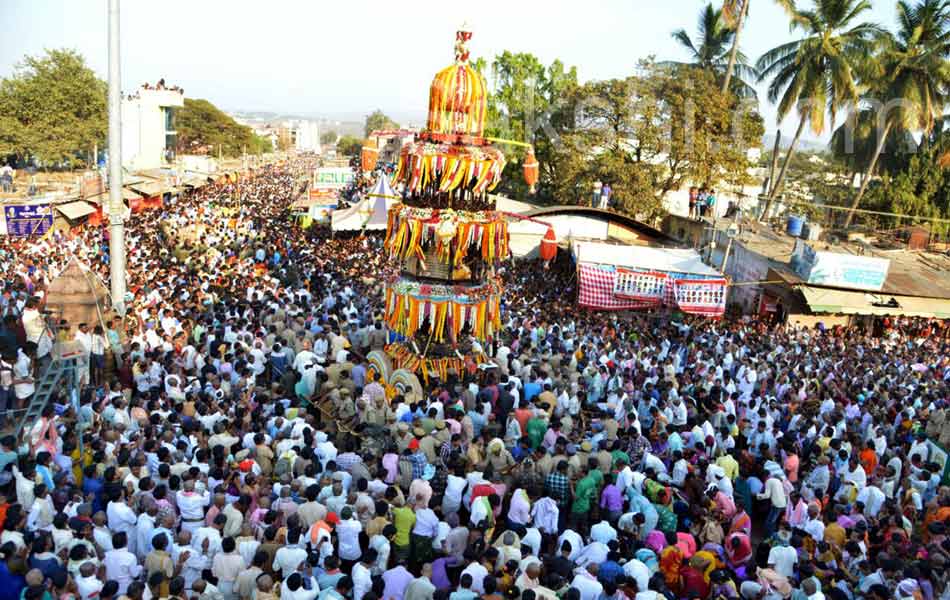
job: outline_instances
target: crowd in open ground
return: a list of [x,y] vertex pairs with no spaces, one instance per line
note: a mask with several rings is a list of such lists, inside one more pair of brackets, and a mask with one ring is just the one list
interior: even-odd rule
[[[385,348],[382,273],[389,267],[378,235],[332,238],[324,227],[296,227],[287,210],[311,164],[296,160],[258,170],[237,182],[212,186],[131,218],[127,232],[129,293],[127,318],[89,324],[65,323],[57,335],[82,342],[88,367],[77,403],[57,396],[21,439],[5,437],[0,450],[0,600],[186,599],[213,600],[515,600],[790,599],[794,600],[946,599],[950,489],[942,485],[950,366],[944,322],[889,320],[877,331],[845,327],[801,329],[749,319],[721,321],[665,314],[592,312],[576,308],[571,259],[563,255],[546,271],[537,261],[503,262],[499,269],[506,285],[502,334],[480,348],[492,362],[425,381],[424,394],[392,394],[365,360],[369,352]],[[87,228],[39,241],[4,239],[0,395],[8,409],[27,405],[53,344],[43,311],[45,288],[73,255],[105,279],[108,273],[107,228]]]

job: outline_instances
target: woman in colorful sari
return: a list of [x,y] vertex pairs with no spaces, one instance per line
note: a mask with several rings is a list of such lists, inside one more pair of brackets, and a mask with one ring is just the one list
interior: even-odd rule
[[737,574],[741,573],[744,577],[745,567],[746,564],[752,556],[751,542],[748,535],[741,533],[732,533],[726,538],[725,549],[728,564]]
[[696,565],[702,565],[702,570],[707,583],[711,582],[710,576],[715,570],[723,568],[725,564],[720,558],[719,554],[715,548],[707,548],[708,544],[695,553],[691,561],[695,561]]
[[637,550],[634,557],[648,567],[651,576],[659,571],[659,562],[657,556],[657,554],[648,548],[642,548]]
[[34,456],[41,452],[48,452],[51,456],[55,456],[59,452],[60,444],[58,431],[56,425],[56,419],[53,404],[48,404],[43,410],[40,418],[30,430],[30,439],[31,449]]
[[667,543],[666,535],[661,531],[657,529],[649,533],[644,543],[646,547],[657,555],[661,554]]
[[747,536],[751,535],[751,531],[752,525],[750,516],[743,507],[737,506],[738,511],[732,520],[729,532],[730,534],[735,533],[742,533]]
[[702,559],[694,556],[681,571],[682,586],[680,591],[682,596],[689,598],[705,598],[709,595],[710,587],[708,577],[704,572],[708,565]]
[[682,578],[681,574],[684,558],[681,550],[676,545],[669,545],[660,553],[659,564],[659,570],[662,574],[666,584],[674,593],[679,594],[682,587]]

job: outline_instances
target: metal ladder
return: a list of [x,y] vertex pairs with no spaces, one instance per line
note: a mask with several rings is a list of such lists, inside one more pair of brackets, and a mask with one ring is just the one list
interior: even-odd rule
[[17,427],[16,438],[20,439],[24,430],[32,427],[34,422],[40,418],[43,410],[59,387],[61,382],[67,387],[67,398],[69,391],[77,387],[78,377],[78,367],[82,360],[82,349],[77,341],[55,343],[51,353],[51,361],[36,384],[34,393]]

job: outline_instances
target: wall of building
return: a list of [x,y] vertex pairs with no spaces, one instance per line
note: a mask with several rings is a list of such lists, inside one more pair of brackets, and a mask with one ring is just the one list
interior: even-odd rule
[[[733,240],[730,249],[729,239],[724,230],[716,230],[715,245],[710,254],[710,263],[730,277],[731,283],[727,300],[727,304],[739,306],[744,314],[757,313],[762,290],[761,282],[766,281],[769,269],[769,260],[764,256],[747,248],[740,242]],[[708,247],[704,247],[703,251],[708,251]],[[729,255],[725,256],[728,247]],[[726,264],[722,264],[725,258]]]
[[664,233],[694,248],[698,248],[703,244],[704,236],[708,233],[709,225],[702,221],[675,214],[668,214],[663,217],[660,226],[660,230]]
[[845,327],[850,326],[855,317],[848,315],[817,315],[795,314],[789,314],[787,318],[787,324],[791,326],[798,326],[806,328],[813,328],[821,323],[827,328],[833,327],[839,325]]
[[295,124],[295,149],[299,152],[309,152],[320,153],[320,143],[319,128],[317,122],[313,121],[300,121]]
[[131,170],[142,170],[159,168],[166,164],[166,150],[174,150],[176,130],[167,128],[167,111],[183,107],[183,93],[173,90],[139,89],[134,95],[123,99],[121,110],[122,132],[122,165]]

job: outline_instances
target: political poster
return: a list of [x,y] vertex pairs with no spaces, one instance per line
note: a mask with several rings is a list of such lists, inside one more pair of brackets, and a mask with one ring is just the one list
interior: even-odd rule
[[315,169],[314,173],[312,189],[343,189],[355,180],[355,174],[352,168],[346,167],[321,167]]
[[3,207],[7,235],[20,237],[33,236],[42,236],[52,227],[53,221],[52,205],[48,202],[23,205],[8,205]]

